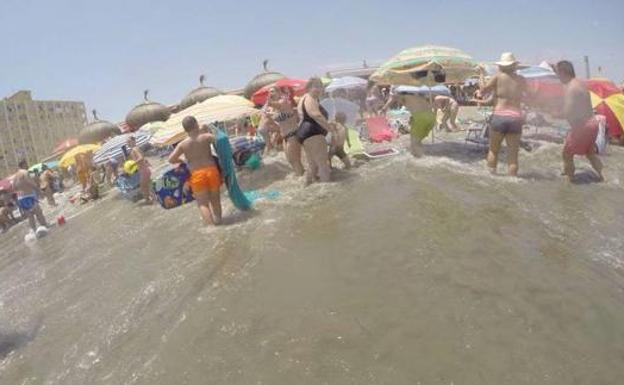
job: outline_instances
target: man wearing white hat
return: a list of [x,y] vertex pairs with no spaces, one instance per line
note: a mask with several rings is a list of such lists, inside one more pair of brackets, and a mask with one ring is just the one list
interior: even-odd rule
[[521,102],[526,89],[526,83],[524,78],[516,73],[519,62],[511,52],[506,52],[501,55],[500,61],[496,62],[500,71],[487,82],[485,80],[485,69],[481,66],[480,87],[481,94],[492,93],[495,101],[495,107],[491,120],[490,143],[487,162],[491,172],[495,174],[498,161],[498,154],[504,139],[508,148],[508,175],[517,177],[518,167],[518,154],[522,131],[525,120],[521,107]]

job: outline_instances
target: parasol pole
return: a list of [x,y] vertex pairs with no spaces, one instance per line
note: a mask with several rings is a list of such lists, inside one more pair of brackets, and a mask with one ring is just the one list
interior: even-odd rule
[[[435,114],[435,121],[436,123],[431,131],[432,135],[432,143],[433,145],[435,140],[434,135],[435,137],[435,131],[437,123],[437,114]],[[430,107],[433,111],[433,99],[431,90],[431,86],[427,86],[429,87],[429,97]]]

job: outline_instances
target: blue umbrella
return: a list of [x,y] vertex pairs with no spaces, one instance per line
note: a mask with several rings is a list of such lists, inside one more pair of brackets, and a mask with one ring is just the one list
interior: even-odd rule
[[123,147],[126,146],[129,138],[134,136],[138,147],[142,148],[148,145],[151,134],[142,132],[125,134],[113,137],[102,145],[94,154],[93,160],[96,165],[104,164],[113,159],[118,161],[123,159],[125,156]]

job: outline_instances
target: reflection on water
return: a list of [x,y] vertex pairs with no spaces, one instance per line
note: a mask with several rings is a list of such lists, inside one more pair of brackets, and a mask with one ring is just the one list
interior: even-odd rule
[[[530,153],[522,152],[522,179],[490,176],[484,168],[481,152],[463,144],[427,144],[431,156],[417,161],[406,155],[365,164],[351,172],[337,171],[338,183],[301,189],[301,182],[288,175],[284,163],[275,159],[257,173],[241,176],[245,188],[280,191],[278,200],[258,200],[255,213],[235,214],[229,205],[229,225],[215,229],[198,227],[200,221],[194,205],[170,211],[132,204],[112,196],[74,217],[64,227],[55,229],[49,237],[26,248],[19,228],[2,237],[0,267],[0,379],[7,384],[531,384],[621,384],[624,358],[624,259],[622,186],[624,151],[614,147],[606,159],[608,184],[595,184],[580,161],[583,185],[567,186],[560,180],[560,147],[543,142]],[[2,339],[5,333],[25,333],[26,339]],[[39,316],[43,325],[28,330]]]

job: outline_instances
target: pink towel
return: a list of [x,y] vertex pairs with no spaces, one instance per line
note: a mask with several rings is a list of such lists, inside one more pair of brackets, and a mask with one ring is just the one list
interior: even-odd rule
[[388,123],[385,117],[381,116],[377,116],[375,117],[371,117],[366,120],[368,131],[368,137],[371,142],[377,142],[390,141],[395,138],[395,134]]

